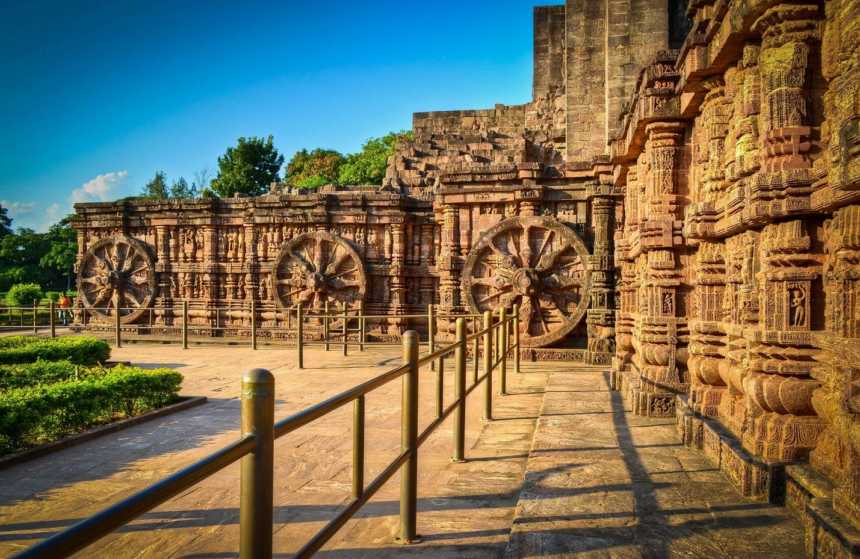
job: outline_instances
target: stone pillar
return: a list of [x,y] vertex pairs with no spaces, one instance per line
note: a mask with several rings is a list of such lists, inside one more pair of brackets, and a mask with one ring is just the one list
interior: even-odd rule
[[613,217],[615,213],[615,191],[611,185],[594,185],[588,189],[591,208],[591,217],[593,232],[593,252],[589,264],[591,272],[591,303],[587,312],[588,350],[585,361],[591,364],[610,364],[615,349],[614,344],[615,336],[614,323],[615,315],[613,298],[614,294],[614,260],[612,254]]

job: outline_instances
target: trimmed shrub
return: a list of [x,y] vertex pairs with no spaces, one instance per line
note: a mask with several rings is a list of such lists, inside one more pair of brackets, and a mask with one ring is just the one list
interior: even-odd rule
[[30,446],[53,440],[120,417],[127,417],[140,414],[176,401],[183,377],[177,372],[166,369],[147,370],[134,367],[119,366],[106,371],[100,376],[33,387],[13,389],[0,394],[0,453],[9,453]]
[[41,339],[37,337],[28,335],[16,335],[10,336],[0,337],[0,349],[18,347],[36,342]]
[[81,379],[100,376],[104,376],[108,370],[101,367],[88,368],[76,365],[68,360],[56,361],[45,361],[40,359],[33,363],[26,364],[0,365],[0,392],[12,389],[31,387],[43,384],[50,384],[63,381]]
[[59,360],[67,360],[77,365],[95,365],[107,361],[110,356],[110,347],[106,342],[90,337],[70,337],[49,339],[20,336],[14,336],[8,345],[0,345],[0,364],[32,363],[39,359],[52,361]]
[[22,283],[11,286],[6,296],[7,304],[11,306],[32,306],[34,301],[41,301],[43,294],[42,288],[38,284],[32,283]]

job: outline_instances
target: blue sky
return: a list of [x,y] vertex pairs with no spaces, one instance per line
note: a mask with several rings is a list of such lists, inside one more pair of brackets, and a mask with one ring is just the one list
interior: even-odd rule
[[299,148],[327,147],[344,151],[356,151],[367,138],[410,127],[413,111],[490,107],[494,104],[528,102],[531,88],[532,6],[553,3],[518,0],[329,2],[185,0],[165,1],[6,1],[0,29],[0,201],[9,208],[15,225],[43,229],[70,211],[73,201],[108,200],[137,193],[156,170],[165,170],[170,180],[206,169],[214,176],[219,155],[240,136],[274,134],[275,144],[287,159]]

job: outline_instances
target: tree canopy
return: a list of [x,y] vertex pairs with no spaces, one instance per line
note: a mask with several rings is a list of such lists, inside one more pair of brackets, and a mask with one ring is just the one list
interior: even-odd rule
[[325,184],[342,184],[357,185],[362,184],[381,185],[384,178],[388,160],[393,153],[398,142],[412,138],[412,131],[400,131],[367,140],[359,152],[345,155],[335,150],[318,148],[311,150],[303,149],[296,152],[287,165],[285,181],[288,185],[301,188],[317,188]]
[[360,152],[349,155],[339,170],[338,180],[340,184],[362,184],[381,185],[385,175],[388,160],[394,152],[398,141],[412,139],[412,131],[401,131],[399,132],[392,132],[382,137],[369,139],[362,147]]
[[166,174],[164,171],[157,171],[152,179],[146,183],[141,193],[141,197],[153,199],[164,199],[168,198],[168,188]]
[[283,164],[284,158],[273,145],[273,138],[270,134],[265,140],[257,137],[239,138],[236,146],[228,148],[224,155],[218,158],[218,174],[211,184],[212,190],[221,197],[228,197],[240,194],[251,196],[257,196],[266,193],[270,183],[278,180],[280,168]]
[[4,207],[0,204],[0,238],[1,238],[12,233],[11,225],[12,219],[8,215],[8,208]]
[[303,149],[296,152],[287,165],[286,171],[285,182],[291,186],[303,188],[316,188],[325,184],[337,183],[341,165],[345,162],[345,158],[339,151],[318,148],[310,151]]

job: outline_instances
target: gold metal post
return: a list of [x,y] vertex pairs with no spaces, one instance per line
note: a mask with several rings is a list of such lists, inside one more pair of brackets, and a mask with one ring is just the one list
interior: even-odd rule
[[303,347],[304,343],[303,338],[304,321],[303,314],[303,308],[300,302],[297,306],[296,336],[297,350],[297,359],[298,369],[304,369],[303,352]]
[[416,529],[417,525],[417,481],[418,459],[417,437],[418,431],[418,336],[417,332],[410,330],[403,333],[403,362],[409,365],[409,370],[402,378],[402,420],[401,451],[409,453],[408,457],[401,467],[400,514],[400,533],[399,540],[403,543],[412,543],[417,541]]
[[454,443],[453,462],[464,462],[466,407],[466,355],[467,351],[466,336],[466,326],[465,319],[461,317],[456,319],[456,340],[457,346],[455,350],[455,397],[457,404],[454,423]]
[[[493,347],[493,335],[492,330],[488,330],[484,335],[484,375],[486,376],[484,406],[484,419],[488,421],[492,420],[492,397]],[[492,326],[492,313],[488,310],[484,312],[483,320],[484,329],[490,329]]]
[[256,442],[254,451],[244,456],[241,461],[240,518],[240,559],[272,558],[273,511],[274,387],[274,376],[266,369],[254,369],[243,375],[241,400],[242,408],[241,418],[243,435],[253,434]]

